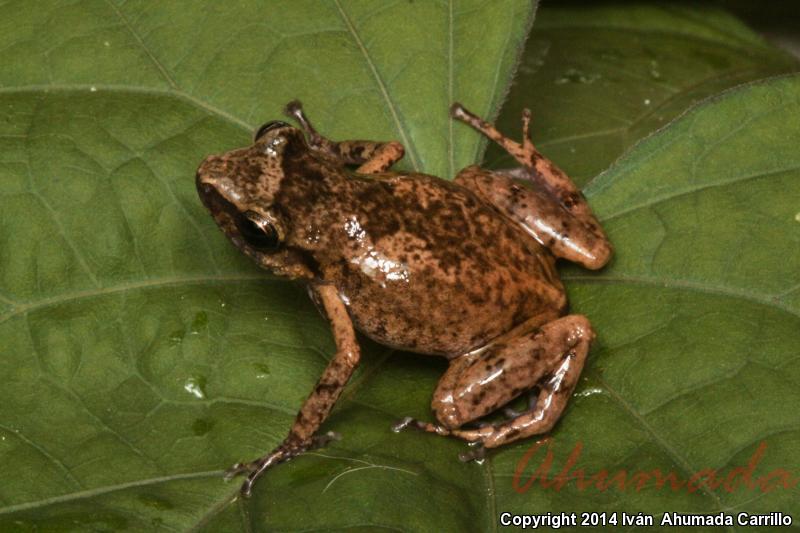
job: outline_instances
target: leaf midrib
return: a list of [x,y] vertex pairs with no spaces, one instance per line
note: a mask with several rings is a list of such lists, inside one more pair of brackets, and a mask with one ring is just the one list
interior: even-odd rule
[[78,300],[95,298],[129,291],[185,285],[200,284],[230,283],[260,281],[268,283],[277,281],[262,273],[247,274],[173,277],[159,278],[151,278],[135,282],[130,282],[119,285],[101,287],[71,292],[62,293],[48,298],[20,303],[12,301],[14,306],[9,310],[0,315],[0,325],[16,316],[40,309],[61,305]]
[[[219,470],[179,474],[144,479],[113,485],[107,485],[97,488],[84,490],[24,503],[12,505],[0,508],[0,515],[13,513],[78,500],[85,499],[133,488],[177,481],[204,478],[219,477],[221,480],[225,471]],[[240,490],[237,484],[236,491]]]
[[420,164],[415,145],[407,135],[406,128],[400,117],[396,106],[380,73],[372,60],[370,55],[349,17],[343,8],[339,0],[333,0],[336,6],[340,16],[362,55],[391,114],[396,127],[401,138],[401,142],[408,151],[412,166],[415,171],[421,170]]
[[713,295],[746,300],[761,305],[767,306],[786,313],[800,319],[800,312],[778,300],[785,292],[768,296],[745,290],[718,285],[711,285],[692,280],[627,275],[623,274],[616,274],[612,275],[567,275],[561,276],[562,281],[573,281],[593,283],[605,283],[609,284],[620,283],[643,285],[655,287],[706,293]]
[[33,84],[29,85],[0,87],[0,95],[7,94],[30,93],[36,95],[58,92],[90,92],[95,96],[102,91],[121,93],[152,95],[182,100],[248,132],[252,131],[252,125],[237,117],[205,102],[181,90],[123,84]]

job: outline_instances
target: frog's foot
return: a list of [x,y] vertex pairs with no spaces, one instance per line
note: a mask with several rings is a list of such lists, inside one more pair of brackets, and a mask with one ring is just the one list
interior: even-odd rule
[[484,459],[486,454],[486,447],[481,443],[474,443],[474,448],[467,452],[463,452],[459,454],[459,460],[463,462],[480,461]]
[[392,426],[392,431],[399,432],[408,428],[412,428],[426,432],[436,434],[442,436],[455,436],[472,443],[481,443],[487,435],[491,434],[495,430],[496,426],[492,424],[481,424],[480,427],[473,429],[464,429],[460,428],[454,429],[448,428],[444,425],[427,422],[415,419],[411,417],[407,417]]
[[469,111],[459,103],[454,103],[450,109],[451,116],[469,125],[501,146],[521,164],[531,167],[535,166],[536,159],[542,157],[532,143],[529,137],[529,129],[531,118],[531,113],[529,109],[524,109],[522,113],[523,139],[521,143],[511,140],[498,131],[495,126]]
[[412,417],[405,417],[392,426],[392,431],[398,433],[408,428],[414,428],[419,430],[444,436],[450,435],[450,430],[444,426],[439,424],[435,424],[415,419]]
[[308,136],[311,144],[317,146],[325,144],[333,144],[331,141],[321,136],[313,126],[305,113],[304,113],[301,102],[298,100],[293,100],[286,105],[284,109],[284,114],[289,117],[294,119],[300,124],[301,128]]
[[404,156],[404,148],[401,143],[394,141],[388,142],[356,140],[333,141],[319,134],[303,111],[301,102],[294,100],[285,105],[284,113],[298,122],[302,130],[306,133],[310,147],[345,165],[357,165],[356,172],[363,174],[373,174],[386,171]]
[[334,432],[330,432],[315,436],[307,442],[293,442],[288,439],[268,454],[252,462],[237,463],[224,472],[224,479],[228,481],[241,474],[247,474],[247,479],[242,483],[241,494],[245,497],[249,497],[254,483],[265,471],[276,465],[289,460],[307,451],[323,447],[333,440],[340,440],[340,435]]
[[[527,410],[529,411],[535,408],[536,404],[538,400],[539,392],[538,387],[535,387],[529,391],[527,401],[528,406]],[[518,417],[524,413],[514,409],[510,407],[505,407],[502,412],[504,417],[506,418],[506,422],[514,419]]]
[[[591,269],[598,269],[607,263],[612,253],[612,247],[583,195],[566,173],[536,149],[529,137],[531,114],[527,108],[522,113],[523,140],[520,144],[503,135],[492,125],[455,103],[451,108],[451,116],[469,125],[500,145],[521,164],[521,168],[487,171],[475,166],[467,167],[455,178],[455,182],[470,189],[485,201],[494,206],[520,224],[541,243],[545,243],[556,256],[577,262]],[[531,189],[518,186],[513,179],[518,179],[530,182],[535,186]]]
[[[459,436],[460,430],[451,430],[442,425],[421,421],[410,417],[406,417],[392,426],[392,431],[399,432],[408,428],[412,428],[442,436],[448,436],[450,435]],[[465,452],[459,454],[459,459],[463,462],[469,462],[475,460],[480,460],[484,458],[486,449],[480,439],[475,439],[470,444],[475,446],[472,450]],[[484,423],[480,423],[480,428],[488,427],[492,424]]]
[[[538,327],[533,323],[530,329],[489,347],[476,355],[453,359],[435,392],[432,406],[439,424],[431,424],[410,419],[404,420],[400,427],[413,426],[425,431],[479,443],[487,448],[492,448],[534,435],[549,432],[559,418],[576,384],[594,336],[590,323],[584,316],[568,315]],[[536,399],[524,412],[506,411],[508,419],[474,428],[468,424],[486,416],[507,405],[525,391],[535,391]]]

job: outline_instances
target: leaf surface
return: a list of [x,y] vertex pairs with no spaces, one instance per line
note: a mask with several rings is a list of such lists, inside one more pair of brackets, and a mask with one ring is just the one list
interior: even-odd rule
[[[239,485],[221,482],[221,468],[262,454],[281,440],[334,348],[328,328],[296,284],[268,279],[230,247],[199,204],[191,178],[202,156],[247,143],[252,127],[277,116],[286,100],[301,96],[320,129],[334,137],[401,138],[403,130],[417,154],[404,163],[443,175],[478,158],[480,142],[465,126],[448,124],[445,108],[454,95],[483,115],[496,109],[529,15],[522,4],[491,10],[481,4],[390,4],[335,2],[308,17],[312,4],[282,4],[268,12],[243,2],[228,8],[128,1],[49,5],[34,12],[11,2],[0,44],[16,60],[0,63],[0,291],[0,464],[0,530],[98,529],[240,531],[317,529],[492,530],[500,511],[531,513],[613,510],[630,512],[799,512],[797,488],[772,490],[647,489],[543,488],[538,482],[521,491],[545,451],[522,463],[531,440],[494,452],[482,465],[457,462],[462,443],[411,432],[393,434],[387,428],[401,416],[429,417],[429,401],[445,362],[429,357],[392,353],[365,340],[365,360],[324,429],[342,432],[343,440],[275,469],[259,483],[251,500],[230,502]],[[762,441],[767,445],[757,476],[782,467],[797,476],[798,425],[796,365],[800,315],[799,126],[800,80],[791,76],[748,86],[709,101],[642,143],[590,184],[587,194],[617,247],[614,263],[600,274],[564,269],[573,309],[589,316],[600,335],[576,395],[553,434],[554,477],[577,442],[584,445],[577,469],[617,472],[673,471],[684,479],[702,468],[729,469],[746,464]],[[760,47],[747,32],[704,29],[716,38]],[[385,35],[381,27],[410,27],[410,19],[421,29]]]
[[[438,509],[461,509],[466,504],[456,493],[430,497],[417,490],[419,479],[447,478],[451,455],[435,475],[390,452],[365,453],[365,446],[387,436],[387,417],[343,401],[340,422],[353,412],[361,420],[348,429],[349,448],[330,448],[274,479],[294,504],[278,506],[268,482],[251,501],[229,505],[239,483],[223,484],[220,472],[233,462],[258,457],[281,440],[333,350],[330,331],[298,286],[268,278],[231,248],[199,202],[194,185],[195,169],[204,156],[247,144],[257,125],[280,116],[284,103],[299,97],[318,128],[333,138],[398,139],[408,148],[403,167],[446,176],[477,159],[481,140],[471,130],[453,128],[447,110],[455,98],[485,116],[497,110],[533,15],[535,3],[511,0],[490,6],[478,1],[420,2],[166,2],[97,0],[71,3],[10,1],[0,6],[0,177],[0,377],[0,455],[4,481],[0,489],[0,529],[229,530],[363,526],[402,527],[416,511],[419,523],[431,526]],[[387,351],[372,346],[356,382],[363,381]],[[384,476],[410,495],[402,506],[395,505]],[[460,520],[466,529],[483,504],[479,498]],[[452,523],[445,513],[437,519],[443,527]],[[383,493],[362,482],[381,482]],[[374,502],[366,508],[357,503],[367,497]],[[453,482],[466,491],[467,480]]]
[[[578,310],[591,318],[599,337],[568,415],[571,423],[560,424],[549,447],[555,458],[550,476],[556,478],[577,445],[583,447],[571,472],[582,471],[589,488],[572,479],[559,490],[556,484],[543,489],[539,479],[523,490],[545,457],[545,447],[526,465],[514,451],[495,459],[498,498],[508,510],[547,509],[554,512],[609,511],[653,514],[657,527],[662,513],[797,513],[797,467],[799,463],[800,421],[796,410],[785,407],[797,403],[800,377],[793,363],[800,355],[800,213],[800,160],[794,147],[800,137],[800,124],[785,119],[800,111],[800,77],[795,75],[747,85],[711,99],[636,146],[585,190],[617,250],[614,260],[599,276],[569,267],[562,275]],[[753,462],[751,485],[731,486],[736,469]],[[674,473],[683,484],[674,489],[669,481],[659,489],[655,472]],[[523,466],[520,477],[514,482],[514,470]],[[591,478],[605,471],[605,479]],[[727,530],[746,530],[736,525]]]
[[[520,126],[520,109],[530,107],[533,113],[532,138],[538,147],[567,171],[577,183],[583,184],[604,170],[637,141],[661,127],[700,100],[741,83],[799,69],[797,60],[774,48],[726,12],[699,4],[651,3],[619,4],[598,2],[590,5],[556,6],[542,9],[527,45],[520,68],[498,121],[502,130],[517,136]],[[496,168],[513,166],[512,160],[496,146],[489,146],[485,161]]]

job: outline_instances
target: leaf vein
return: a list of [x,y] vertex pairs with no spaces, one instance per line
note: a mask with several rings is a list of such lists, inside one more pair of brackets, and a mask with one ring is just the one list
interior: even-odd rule
[[217,470],[202,472],[179,474],[143,479],[114,485],[110,485],[51,497],[40,500],[7,506],[0,509],[0,515],[33,509],[100,496],[132,488],[154,485],[176,481],[216,477],[222,478],[224,471]]
[[174,90],[180,90],[176,82],[164,66],[146,44],[140,35],[135,30],[129,21],[119,9],[111,0],[105,0],[106,3],[116,15],[137,42],[165,79]]
[[363,56],[387,105],[392,116],[403,144],[408,150],[413,170],[420,171],[420,165],[415,147],[406,133],[406,129],[400,117],[396,105],[392,99],[384,82],[365,46],[355,28],[341,4],[339,0],[335,0],[336,6],[343,21],[349,32]]
[[655,197],[645,202],[631,206],[603,217],[603,222],[609,221],[635,211],[653,206],[679,197],[688,195],[708,189],[733,185],[753,179],[776,176],[795,171],[800,170],[800,165],[794,165],[792,166],[765,172],[757,172],[729,179],[712,182],[678,191],[674,193]]
[[19,305],[0,315],[0,324],[16,316],[40,309],[61,305],[65,303],[77,300],[104,296],[134,290],[158,288],[169,286],[175,286],[196,284],[233,283],[255,281],[271,281],[263,275],[239,275],[198,276],[194,277],[156,278],[113,286],[99,287],[92,289],[66,293]]
[[655,286],[674,289],[680,289],[727,297],[744,299],[762,305],[775,308],[794,316],[800,319],[800,312],[779,301],[775,297],[756,294],[747,291],[721,286],[704,285],[698,282],[687,280],[670,279],[666,278],[662,279],[632,276],[600,276],[575,275],[571,276],[563,276],[561,280],[595,283],[625,283]]

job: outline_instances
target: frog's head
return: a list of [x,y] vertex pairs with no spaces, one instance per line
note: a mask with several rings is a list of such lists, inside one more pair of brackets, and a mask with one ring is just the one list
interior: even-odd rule
[[314,276],[314,267],[307,255],[286,242],[290,234],[290,220],[277,198],[288,169],[309,152],[304,135],[300,130],[280,121],[272,121],[260,127],[251,146],[208,157],[199,166],[196,176],[196,185],[200,197],[218,225],[235,246],[263,267],[277,274],[297,278],[309,278]]

